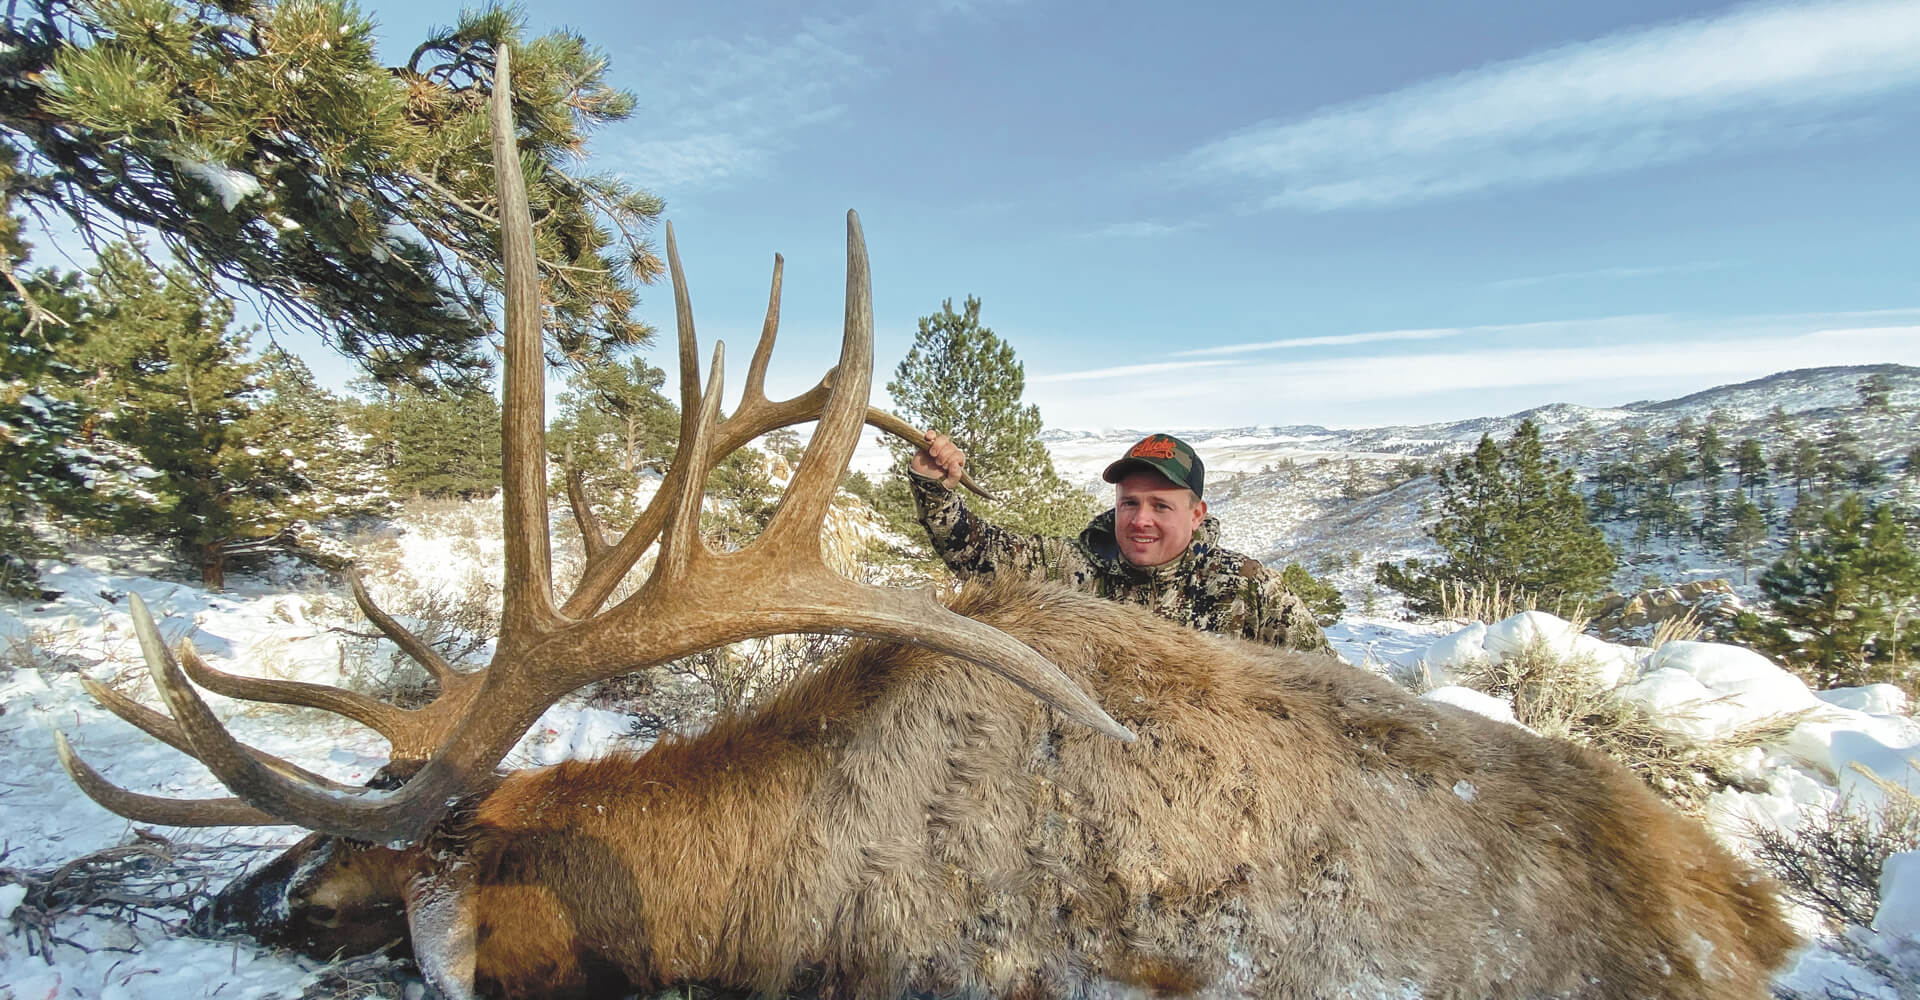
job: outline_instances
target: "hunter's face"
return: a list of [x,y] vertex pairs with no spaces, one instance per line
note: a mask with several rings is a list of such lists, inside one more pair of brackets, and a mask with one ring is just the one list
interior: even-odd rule
[[1129,473],[1116,484],[1115,534],[1122,557],[1135,566],[1154,567],[1176,559],[1185,551],[1206,513],[1206,503],[1195,499],[1190,490],[1175,485],[1158,473],[1142,469]]

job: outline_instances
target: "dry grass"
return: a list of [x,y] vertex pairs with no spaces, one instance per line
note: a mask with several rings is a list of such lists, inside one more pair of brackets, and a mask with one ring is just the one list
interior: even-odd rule
[[1647,713],[1595,682],[1595,664],[1582,658],[1564,658],[1537,640],[1517,655],[1485,663],[1461,677],[1461,683],[1491,695],[1512,699],[1516,720],[1541,735],[1566,740],[1594,749],[1623,763],[1653,789],[1685,812],[1700,813],[1710,793],[1723,788],[1745,788],[1739,760],[1752,748],[1779,742],[1801,722],[1802,713],[1767,717],[1713,742],[1698,741],[1658,726]]
[[1441,617],[1448,620],[1475,621],[1491,624],[1527,611],[1544,610],[1573,623],[1576,631],[1583,629],[1591,617],[1584,600],[1556,600],[1551,607],[1542,608],[1538,595],[1520,588],[1510,588],[1497,581],[1490,583],[1478,582],[1442,581],[1440,591]]
[[1670,641],[1695,641],[1704,633],[1704,626],[1697,616],[1696,609],[1690,608],[1682,615],[1668,618],[1658,623],[1648,643],[1649,647],[1656,650]]

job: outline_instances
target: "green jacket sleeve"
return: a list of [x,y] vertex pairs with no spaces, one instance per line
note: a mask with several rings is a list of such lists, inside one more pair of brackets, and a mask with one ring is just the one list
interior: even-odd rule
[[968,510],[957,493],[936,481],[908,473],[919,522],[926,528],[934,551],[963,579],[986,578],[1002,573],[1028,579],[1061,579],[1075,561],[1071,544],[1065,539],[1020,533],[990,524]]
[[1303,600],[1285,587],[1278,573],[1255,563],[1252,572],[1246,574],[1238,601],[1241,605],[1242,637],[1266,644],[1309,651],[1331,652],[1331,648],[1312,613]]

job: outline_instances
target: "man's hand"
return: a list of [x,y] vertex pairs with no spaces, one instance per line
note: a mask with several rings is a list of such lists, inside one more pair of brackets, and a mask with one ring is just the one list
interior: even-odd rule
[[928,447],[916,451],[911,464],[912,470],[923,477],[938,480],[948,489],[953,489],[959,483],[967,462],[967,456],[946,435],[929,430],[926,434]]

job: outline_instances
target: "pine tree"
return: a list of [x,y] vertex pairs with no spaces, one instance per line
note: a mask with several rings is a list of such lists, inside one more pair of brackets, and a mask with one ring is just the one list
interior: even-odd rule
[[652,466],[662,467],[673,455],[679,432],[677,407],[661,393],[665,372],[636,356],[624,362],[592,363],[572,373],[557,401],[557,413],[549,427],[548,446],[553,459],[579,472],[590,498],[607,509],[609,523],[624,522],[637,513],[634,492],[640,470]]
[[230,329],[233,307],[229,300],[205,294],[196,280],[181,269],[155,272],[134,248],[109,245],[98,260],[89,308],[78,324],[83,336],[73,356],[96,372],[112,405],[105,433],[134,451],[151,472],[144,489],[153,498],[145,507],[127,509],[126,525],[179,541],[201,570],[205,584],[224,587],[225,560],[234,548],[275,535],[295,517],[285,500],[306,486],[292,451],[273,438],[280,429],[254,405],[264,390],[260,365],[248,357],[246,334]]
[[1885,373],[1874,373],[1860,380],[1857,384],[1860,404],[1864,409],[1874,412],[1887,412],[1890,408],[1891,381]]
[[647,329],[631,317],[635,282],[650,282],[662,269],[645,236],[663,206],[615,177],[571,172],[589,131],[630,115],[635,100],[606,84],[606,59],[573,33],[523,38],[520,17],[498,6],[475,11],[414,47],[406,65],[388,68],[375,62],[372,22],[347,0],[272,3],[261,0],[122,0],[112,3],[18,0],[4,21],[0,129],[25,156],[7,189],[70,219],[84,238],[134,227],[154,235],[204,279],[219,278],[263,291],[272,311],[315,328],[382,378],[479,378],[498,275],[487,108],[495,51],[512,45],[518,137],[537,223],[536,247],[553,312],[549,327],[560,355],[582,358],[641,338]]
[[1714,424],[1710,422],[1701,429],[1696,439],[1696,451],[1701,476],[1711,484],[1716,481],[1723,471],[1724,443]]
[[[78,276],[44,270],[24,276],[21,289],[0,288],[0,593],[22,595],[36,592],[33,559],[56,554],[56,549],[31,526],[36,515],[63,515],[84,520],[111,515],[112,497],[98,491],[102,480],[119,470],[114,458],[87,446],[87,428],[95,412],[82,385],[84,375],[69,362],[81,300]],[[17,219],[6,217],[11,224],[0,232],[0,252],[24,261],[28,249],[18,238]]]
[[[968,457],[968,470],[980,483],[997,492],[999,502],[983,505],[986,517],[1016,530],[1053,535],[1076,534],[1099,508],[1093,498],[1059,478],[1039,434],[1043,425],[1037,405],[1023,403],[1024,369],[1011,346],[980,323],[981,300],[969,296],[958,313],[947,299],[938,313],[920,318],[915,341],[886,387],[899,416],[917,427],[947,433]],[[897,473],[887,494],[895,521],[912,506],[905,496],[903,476],[911,450],[895,445]]]
[[394,433],[395,463],[389,475],[396,495],[468,499],[488,497],[498,491],[501,475],[500,404],[491,391],[483,387],[427,391],[404,385],[397,390],[391,420]]
[[1574,486],[1573,472],[1545,457],[1537,426],[1525,420],[1503,448],[1486,435],[1475,450],[1438,475],[1440,518],[1428,531],[1446,557],[1436,565],[1409,559],[1405,565],[1379,564],[1376,581],[1405,594],[1412,609],[1430,614],[1439,610],[1441,585],[1451,583],[1525,593],[1551,605],[1564,599],[1593,596],[1607,585],[1616,560],[1598,528],[1588,521],[1585,503]]
[[1822,458],[1820,447],[1810,440],[1803,438],[1795,438],[1791,452],[1787,458],[1788,474],[1793,478],[1796,504],[1799,501],[1806,485],[1821,474]]
[[1655,461],[1653,470],[1659,481],[1665,488],[1667,495],[1671,496],[1675,486],[1690,479],[1692,475],[1692,463],[1683,447],[1674,446],[1661,454]]
[[1743,616],[1741,626],[1746,637],[1821,688],[1887,681],[1912,683],[1910,664],[1920,651],[1920,559],[1906,541],[1905,529],[1889,506],[1871,510],[1857,495],[1847,495],[1822,518],[1819,532],[1803,545],[1797,542],[1761,576],[1760,585],[1772,602],[1771,617]]
[[1768,528],[1763,511],[1749,500],[1742,498],[1732,508],[1729,524],[1723,536],[1722,552],[1739,563],[1742,569],[1742,584],[1747,583],[1754,551],[1767,540]]
[[1737,488],[1744,487],[1751,498],[1756,485],[1766,482],[1768,465],[1763,455],[1761,443],[1756,438],[1744,438],[1736,447],[1735,457],[1737,478]]
[[265,395],[257,403],[253,422],[265,430],[258,446],[285,452],[302,485],[297,494],[289,498],[288,514],[314,519],[390,513],[393,507],[386,468],[371,457],[378,444],[352,430],[346,402],[318,385],[305,363],[276,346],[263,351],[259,361],[259,383]]

